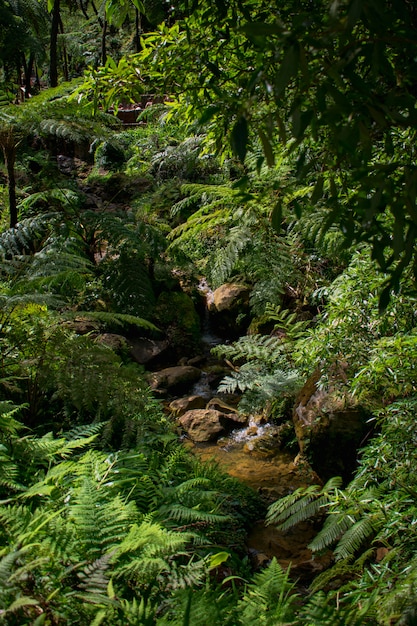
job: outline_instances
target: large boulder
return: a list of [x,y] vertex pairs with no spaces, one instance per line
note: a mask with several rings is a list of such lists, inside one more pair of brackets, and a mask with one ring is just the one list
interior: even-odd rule
[[193,395],[176,399],[172,401],[169,405],[169,409],[174,416],[179,417],[188,411],[195,409],[202,409],[206,408],[207,399],[202,396],[198,395]]
[[331,477],[337,475],[342,477],[346,483],[350,480],[357,464],[357,452],[370,430],[368,423],[369,416],[364,409],[357,405],[352,397],[334,387],[326,391],[319,387],[320,373],[318,369],[307,381],[296,399],[293,415],[293,421],[301,455],[308,459],[313,469],[325,481]]
[[217,332],[224,334],[228,334],[234,337],[246,331],[250,321],[249,316],[249,299],[250,291],[248,287],[244,285],[236,283],[226,283],[214,291],[212,299],[209,305],[209,309],[210,315]]
[[169,340],[154,340],[143,337],[130,340],[130,353],[133,359],[139,364],[151,366],[163,359],[166,358],[166,354],[169,348]]
[[186,366],[176,366],[167,368],[148,374],[148,381],[151,389],[160,394],[170,392],[181,392],[186,391],[191,388],[194,383],[198,381],[201,375],[201,370],[192,366],[184,365]]
[[201,409],[189,410],[180,417],[178,421],[180,425],[194,442],[206,442],[216,440],[219,436],[231,431],[235,428],[244,426],[247,420],[234,413],[224,413],[211,408]]
[[217,439],[219,435],[223,434],[225,430],[220,421],[221,413],[212,409],[196,409],[194,410],[190,410],[185,413],[179,418],[178,423],[194,442],[209,442]]

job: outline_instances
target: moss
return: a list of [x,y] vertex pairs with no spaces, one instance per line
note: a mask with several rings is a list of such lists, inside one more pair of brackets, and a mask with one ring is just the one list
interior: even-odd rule
[[167,335],[173,347],[179,355],[192,354],[196,352],[200,342],[200,320],[191,297],[182,292],[163,292],[159,297],[157,302],[155,314],[157,324]]

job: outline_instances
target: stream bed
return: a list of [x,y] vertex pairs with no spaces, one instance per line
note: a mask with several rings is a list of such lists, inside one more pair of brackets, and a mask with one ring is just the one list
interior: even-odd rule
[[[216,444],[197,444],[187,440],[184,444],[191,448],[198,457],[205,461],[215,460],[225,472],[247,484],[259,493],[267,505],[297,489],[317,482],[318,478],[309,467],[297,462],[291,454],[285,451],[278,451],[269,456],[250,449],[251,436],[245,438],[246,429],[236,431]],[[266,526],[264,518],[255,522],[248,535],[247,542],[248,553],[251,555],[255,568],[264,567],[274,556],[285,570],[291,566],[291,575],[301,582],[306,584],[330,563],[330,555],[314,558],[307,546],[319,529],[311,522],[304,522],[284,533],[271,526]]]

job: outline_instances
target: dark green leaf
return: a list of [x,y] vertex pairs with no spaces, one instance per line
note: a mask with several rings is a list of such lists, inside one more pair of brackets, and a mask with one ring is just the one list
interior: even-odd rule
[[201,126],[205,124],[209,121],[220,111],[220,107],[217,105],[210,105],[202,114],[198,122]]
[[259,22],[249,22],[242,27],[242,31],[246,34],[252,36],[264,36],[280,34],[284,31],[284,25],[277,21],[275,24],[270,24]]
[[279,97],[284,91],[293,76],[297,74],[299,59],[299,51],[298,46],[291,46],[285,53],[275,82],[276,88],[276,95]]
[[269,137],[261,130],[263,129],[258,129],[258,133],[262,143],[264,153],[268,166],[272,167],[274,165],[275,161],[274,155],[271,143]]
[[323,193],[324,178],[321,174],[318,178],[311,197],[311,202],[313,205],[322,197]]
[[231,134],[231,145],[233,153],[238,157],[241,162],[244,162],[247,151],[248,141],[248,124],[246,119],[244,116],[240,116],[234,125]]
[[271,223],[272,227],[275,231],[279,233],[281,231],[282,223],[282,202],[278,201],[272,211],[271,216]]

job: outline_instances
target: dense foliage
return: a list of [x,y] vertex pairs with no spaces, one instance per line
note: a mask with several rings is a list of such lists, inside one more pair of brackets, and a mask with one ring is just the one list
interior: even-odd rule
[[[416,8],[411,1],[282,2],[275,8],[262,0],[201,2],[118,2],[67,4],[0,0],[0,141],[3,157],[0,185],[0,618],[4,624],[261,625],[414,624],[417,614],[415,428],[417,399],[416,278]],[[368,418],[370,436],[362,444],[355,472],[347,484],[338,477],[294,491],[271,505],[213,464],[202,464],[180,443],[177,428],[151,390],[144,366],[133,361],[128,340],[168,341],[173,359],[201,351],[196,285],[203,275],[212,289],[233,281],[250,290],[249,309],[239,317],[246,330],[238,340],[217,346],[212,353],[230,367],[218,390],[239,395],[241,412],[256,413],[289,429],[297,392],[315,375],[317,392],[333,394],[342,403],[361,407]],[[311,580],[307,591],[275,560],[254,573],[245,548],[246,533],[268,504],[267,523],[286,531],[311,518],[319,531],[309,546],[315,555],[331,551],[331,565]],[[113,113],[137,103],[133,127],[122,126]],[[294,432],[287,439],[292,451],[296,445]],[[22,85],[26,96],[40,92],[22,104]]]

